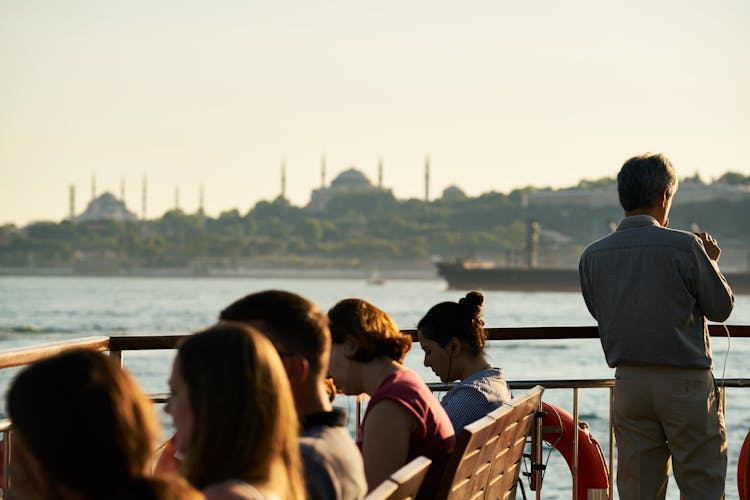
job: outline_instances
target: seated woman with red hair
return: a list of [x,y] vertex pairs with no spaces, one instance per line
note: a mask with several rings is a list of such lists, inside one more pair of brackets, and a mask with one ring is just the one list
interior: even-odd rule
[[346,299],[336,304],[328,313],[331,323],[332,344],[329,374],[342,392],[349,395],[367,394],[371,397],[363,419],[359,442],[363,456],[368,487],[372,489],[409,461],[421,455],[431,459],[432,464],[417,498],[432,498],[441,474],[455,443],[454,431],[447,414],[419,375],[402,364],[403,358],[411,346],[411,337],[400,332],[392,318],[372,304],[360,299]]

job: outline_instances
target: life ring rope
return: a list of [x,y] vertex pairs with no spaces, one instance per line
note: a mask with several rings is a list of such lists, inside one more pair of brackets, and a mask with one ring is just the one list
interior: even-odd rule
[[572,415],[563,409],[543,401],[542,440],[551,445],[545,462],[542,466],[542,480],[546,471],[546,466],[551,456],[552,448],[556,449],[563,457],[572,471],[573,467],[574,444],[576,431],[578,438],[578,455],[577,500],[585,500],[589,497],[589,493],[596,495],[606,495],[609,489],[609,472],[604,455],[598,443],[588,430],[588,425],[579,421],[574,423]]
[[[557,407],[553,405],[545,404],[545,410],[547,411],[552,410],[557,418],[559,423],[558,430],[559,428],[559,435],[557,439],[553,442],[547,442],[550,446],[549,450],[548,450],[546,459],[544,461],[544,468],[542,469],[541,476],[542,481],[544,479],[549,461],[551,457],[553,449],[557,449],[558,444],[562,441],[564,433],[563,422],[562,418],[559,412]],[[544,426],[542,432],[544,435]]]

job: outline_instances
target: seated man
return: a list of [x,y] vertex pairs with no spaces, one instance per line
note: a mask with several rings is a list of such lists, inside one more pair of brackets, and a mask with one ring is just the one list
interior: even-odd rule
[[220,315],[220,320],[236,321],[251,325],[270,339],[280,354],[289,378],[297,411],[300,416],[303,429],[300,436],[300,445],[308,496],[312,499],[359,499],[365,495],[367,488],[361,454],[349,435],[346,425],[346,415],[343,410],[332,407],[327,393],[325,375],[328,370],[331,340],[327,317],[316,305],[300,296],[289,292],[273,290],[251,294],[238,300],[223,310]]

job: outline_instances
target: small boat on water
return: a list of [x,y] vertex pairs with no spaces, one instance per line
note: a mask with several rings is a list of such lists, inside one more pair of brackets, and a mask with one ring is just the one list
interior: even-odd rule
[[387,282],[385,280],[377,269],[373,270],[367,281],[368,286],[369,285],[383,285]]
[[[523,291],[580,292],[580,283],[577,269],[564,269],[519,267],[515,268],[498,266],[488,261],[456,259],[451,261],[442,261],[436,263],[438,275],[445,279],[450,289],[463,290],[490,290]],[[735,294],[750,294],[750,271],[738,272],[730,271],[723,273]]]

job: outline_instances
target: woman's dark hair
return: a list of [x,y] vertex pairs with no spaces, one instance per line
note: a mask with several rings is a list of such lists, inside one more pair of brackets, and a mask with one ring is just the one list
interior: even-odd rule
[[158,427],[151,404],[132,377],[107,355],[91,350],[75,349],[32,364],[18,374],[11,385],[7,399],[7,406],[22,453],[18,458],[25,459],[27,455],[42,468],[43,477],[30,479],[38,484],[16,485],[36,490],[40,497],[57,496],[60,491],[69,491],[84,498],[104,498],[121,499],[194,498],[197,493],[189,487],[161,479],[153,480],[147,477]]
[[481,317],[484,298],[480,292],[472,291],[457,302],[443,302],[433,306],[419,322],[417,328],[425,337],[436,342],[441,346],[445,346],[452,338],[457,338],[470,353],[477,355],[482,353],[486,339],[486,333],[484,329],[484,322]]
[[377,357],[382,356],[401,362],[411,346],[411,337],[401,332],[392,318],[386,313],[369,302],[360,299],[350,298],[338,302],[328,313],[332,338],[332,343],[340,344],[348,341],[353,343],[355,350],[347,357],[355,361],[368,362]]

